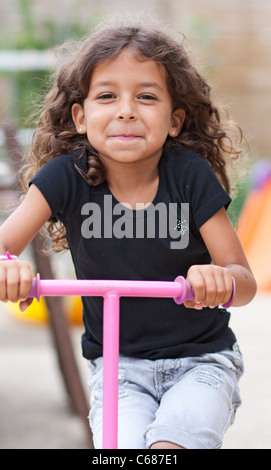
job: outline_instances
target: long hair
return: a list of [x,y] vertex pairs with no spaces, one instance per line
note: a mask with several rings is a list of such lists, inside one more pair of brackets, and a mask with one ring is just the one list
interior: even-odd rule
[[[176,139],[168,136],[164,145],[165,151],[178,145],[201,154],[213,168],[228,194],[231,190],[227,167],[241,155],[240,144],[242,140],[242,132],[234,122],[229,120],[225,109],[214,104],[211,98],[211,88],[193,64],[184,41],[178,41],[160,28],[137,25],[114,25],[101,29],[82,41],[71,46],[66,44],[63,48],[69,57],[64,64],[55,71],[51,88],[45,97],[31,145],[26,156],[27,162],[23,169],[21,181],[26,190],[29,181],[40,168],[57,155],[66,154],[77,149],[82,149],[81,156],[85,155],[88,162],[88,170],[84,176],[89,185],[99,185],[105,180],[106,172],[98,153],[85,136],[78,133],[72,118],[71,109],[74,103],[83,103],[88,94],[91,77],[97,65],[114,60],[125,49],[131,50],[139,60],[152,60],[165,67],[167,84],[171,96],[174,110],[180,108],[185,109],[185,119],[180,133]],[[53,242],[53,247],[57,252],[65,247],[65,231],[62,224],[55,225],[52,220],[47,227]],[[235,142],[234,135],[238,135],[239,142]]]

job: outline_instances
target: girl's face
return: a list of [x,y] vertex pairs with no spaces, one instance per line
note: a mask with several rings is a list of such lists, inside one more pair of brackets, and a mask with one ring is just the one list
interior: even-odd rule
[[173,137],[177,137],[181,129],[185,115],[182,109],[172,111],[173,106],[166,82],[166,73],[165,68],[152,60],[140,61],[127,49],[112,61],[98,65],[94,71],[91,80],[88,95],[84,101],[83,106],[77,103],[72,106],[72,114],[78,133],[87,133],[88,140],[99,153],[101,159],[108,164],[113,161],[121,163],[133,163],[152,158],[159,159],[162,153],[163,146],[168,134]]

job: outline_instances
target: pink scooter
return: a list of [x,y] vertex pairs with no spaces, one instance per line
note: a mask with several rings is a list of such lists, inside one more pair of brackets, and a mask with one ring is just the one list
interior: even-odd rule
[[[39,274],[33,281],[29,297],[36,298],[39,302],[40,296],[64,296],[68,295],[77,296],[103,296],[103,307],[103,413],[103,449],[117,449],[118,431],[118,373],[119,351],[119,323],[120,297],[142,297],[173,298],[176,303],[180,304],[187,300],[194,300],[194,294],[192,286],[181,276],[177,277],[174,282],[151,281],[105,280],[41,280]],[[233,278],[233,291],[231,299],[223,307],[227,308],[231,306],[233,302],[235,293],[235,284]]]

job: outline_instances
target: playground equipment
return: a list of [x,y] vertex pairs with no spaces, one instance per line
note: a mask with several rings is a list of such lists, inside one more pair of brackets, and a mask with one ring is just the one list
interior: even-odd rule
[[[181,276],[177,277],[174,282],[150,281],[106,280],[40,280],[39,273],[33,282],[29,297],[35,298],[39,301],[41,296],[63,296],[70,295],[74,296],[78,295],[83,296],[103,296],[103,449],[117,449],[118,421],[118,373],[119,351],[119,323],[120,297],[144,297],[173,298],[176,303],[180,304],[187,300],[194,300],[194,294],[192,286]],[[233,278],[233,289],[231,298],[223,307],[228,308],[233,303],[235,292],[235,284]]]
[[271,222],[271,162],[262,160],[254,166],[251,183],[251,189],[244,204],[240,217],[238,225],[238,235],[253,273],[257,282],[258,291],[263,292],[271,292],[271,257],[270,244]]

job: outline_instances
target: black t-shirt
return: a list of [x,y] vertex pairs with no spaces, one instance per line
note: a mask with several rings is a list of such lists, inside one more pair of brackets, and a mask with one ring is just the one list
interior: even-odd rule
[[[194,264],[209,264],[211,259],[199,231],[200,226],[218,211],[223,206],[227,208],[231,200],[222,187],[212,168],[201,156],[189,151],[180,149],[162,154],[159,164],[159,187],[155,199],[147,209],[132,210],[119,203],[111,193],[106,182],[95,187],[88,184],[82,175],[88,165],[84,157],[77,161],[77,154],[61,155],[56,157],[44,166],[32,180],[44,196],[52,211],[52,217],[62,221],[66,228],[66,234],[78,279],[120,279],[172,281],[179,275],[186,276],[189,267]],[[120,354],[149,359],[195,356],[224,349],[232,346],[236,339],[228,325],[229,313],[221,308],[197,310],[178,305],[172,299],[142,298],[120,298]],[[85,329],[82,339],[83,356],[91,360],[102,355],[102,311],[103,299],[99,297],[83,297],[83,318]]]

